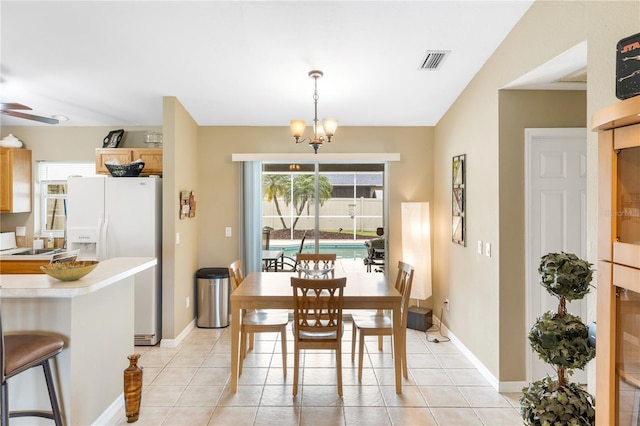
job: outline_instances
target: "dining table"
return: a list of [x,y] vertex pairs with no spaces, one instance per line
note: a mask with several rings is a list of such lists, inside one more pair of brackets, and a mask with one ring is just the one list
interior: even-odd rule
[[[301,277],[301,272],[250,272],[242,282],[230,295],[231,313],[231,393],[238,392],[240,345],[240,329],[242,318],[242,311],[246,309],[282,309],[293,310],[294,306],[293,291],[291,285],[291,277]],[[392,312],[393,327],[395,384],[397,394],[402,394],[402,351],[404,347],[405,332],[401,326],[401,295],[392,282],[388,282],[384,274],[380,273],[355,272],[341,270],[336,264],[336,269],[330,274],[332,278],[347,277],[343,298],[343,309],[348,310],[364,309],[377,310],[388,310]]]

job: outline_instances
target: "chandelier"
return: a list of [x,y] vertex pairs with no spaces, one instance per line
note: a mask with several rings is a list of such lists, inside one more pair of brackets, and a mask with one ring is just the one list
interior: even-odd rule
[[334,135],[338,125],[337,119],[327,118],[323,119],[321,124],[319,124],[317,109],[318,101],[319,97],[317,87],[317,80],[323,76],[323,72],[318,70],[313,70],[308,73],[309,77],[313,78],[315,89],[313,98],[314,100],[314,115],[313,136],[311,137],[302,138],[306,125],[304,120],[291,120],[290,127],[296,143],[308,142],[309,144],[314,150],[316,154],[318,150],[322,145],[324,141],[331,142],[331,139]]

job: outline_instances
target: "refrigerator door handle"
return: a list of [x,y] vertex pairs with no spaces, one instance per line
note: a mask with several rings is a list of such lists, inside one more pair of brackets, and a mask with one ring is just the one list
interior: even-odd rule
[[98,260],[102,261],[106,259],[107,249],[107,241],[108,223],[108,219],[101,220],[100,221],[100,235],[97,249],[98,255]]

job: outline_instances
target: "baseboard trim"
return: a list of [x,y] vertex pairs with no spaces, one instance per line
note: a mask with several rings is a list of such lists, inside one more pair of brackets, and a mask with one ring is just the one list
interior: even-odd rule
[[102,426],[107,425],[116,425],[120,423],[122,419],[121,416],[125,414],[124,405],[124,393],[121,393],[116,399],[91,425],[98,425]]
[[165,348],[174,348],[178,346],[195,327],[195,317],[183,330],[175,339],[167,339],[163,338],[160,343],[160,347]]
[[439,318],[434,315],[433,318],[434,326],[439,327],[443,334],[447,336],[451,341],[474,366],[497,392],[502,393],[508,393],[521,392],[523,387],[527,386],[529,383],[522,381],[510,381],[500,382],[468,348],[442,323]]

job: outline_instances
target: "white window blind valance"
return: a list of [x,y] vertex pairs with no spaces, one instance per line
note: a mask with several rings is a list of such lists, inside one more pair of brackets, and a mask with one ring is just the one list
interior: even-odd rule
[[400,161],[400,153],[322,153],[318,154],[310,153],[234,153],[232,156],[232,162],[250,162],[254,161],[263,162],[321,162],[344,163],[387,162]]

